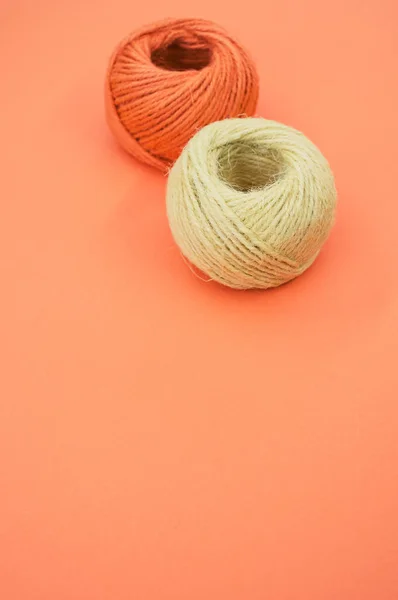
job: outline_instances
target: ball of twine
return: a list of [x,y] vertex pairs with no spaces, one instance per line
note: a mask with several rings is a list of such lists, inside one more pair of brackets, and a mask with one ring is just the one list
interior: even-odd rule
[[144,27],[133,33],[120,43],[111,57],[106,78],[105,93],[105,103],[107,120],[111,130],[122,147],[138,159],[164,171],[175,161],[190,138],[202,127],[216,120],[243,115],[253,115],[257,104],[259,86],[257,73],[253,63],[241,46],[218,25],[204,19],[170,19]]
[[225,120],[210,124],[192,138],[171,170],[167,190],[167,211],[172,234],[183,254],[189,261],[212,279],[231,287],[240,289],[276,287],[298,276],[313,263],[328,235],[334,220],[336,193],[333,176],[327,161],[316,146],[301,133],[283,124],[259,118]]

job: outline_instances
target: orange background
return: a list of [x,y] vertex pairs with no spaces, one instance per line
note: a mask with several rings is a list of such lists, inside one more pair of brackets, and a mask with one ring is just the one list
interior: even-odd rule
[[[8,600],[398,600],[398,379],[397,356],[398,294],[397,260],[398,6],[394,0],[340,0],[326,4],[318,0],[238,3],[202,0],[194,7],[180,1],[2,1],[0,11],[1,111],[0,325],[1,337],[0,424],[0,598]],[[338,223],[315,266],[293,283],[271,292],[236,292],[197,280],[181,259],[169,232],[165,212],[165,177],[133,161],[117,147],[104,124],[103,77],[113,45],[132,28],[168,15],[212,18],[237,35],[256,60],[261,76],[260,114],[300,128],[322,148],[335,172],[339,194]]]

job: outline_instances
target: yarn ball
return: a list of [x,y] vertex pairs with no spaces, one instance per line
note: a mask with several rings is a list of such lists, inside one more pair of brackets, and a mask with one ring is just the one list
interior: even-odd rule
[[190,138],[202,127],[211,122],[225,118],[253,115],[256,107],[259,89],[258,75],[252,61],[237,41],[216,24],[202,19],[169,19],[146,26],[130,35],[119,44],[111,57],[106,77],[105,94],[106,117],[111,130],[122,147],[136,158],[165,171],[175,161]]
[[194,265],[212,279],[233,288],[243,289],[276,287],[300,275],[313,263],[328,235],[334,221],[336,198],[334,178],[327,161],[317,147],[300,132],[280,123],[260,118],[230,119],[210,124],[197,133],[189,142],[171,170],[167,187],[167,212],[172,234],[183,255]]

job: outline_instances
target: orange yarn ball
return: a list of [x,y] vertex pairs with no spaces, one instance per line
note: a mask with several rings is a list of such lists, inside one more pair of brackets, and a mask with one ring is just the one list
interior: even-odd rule
[[253,115],[256,107],[259,89],[258,77],[254,64],[241,46],[218,25],[204,19],[169,19],[145,27],[133,33],[120,43],[111,58],[106,79],[105,101],[107,121],[114,135],[123,148],[136,158],[158,168],[165,170],[177,159],[188,140],[201,128],[211,122],[230,117]]

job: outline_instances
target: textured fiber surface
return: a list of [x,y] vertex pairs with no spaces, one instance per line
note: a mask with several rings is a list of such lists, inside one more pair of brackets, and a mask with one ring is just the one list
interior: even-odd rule
[[172,169],[168,180],[167,203],[169,219],[174,238],[185,256],[195,265],[212,278],[231,287],[244,289],[276,287],[298,276],[312,264],[326,239],[334,220],[336,197],[333,175],[326,160],[316,146],[301,133],[282,124],[264,119],[229,119],[211,124],[201,130],[190,141]]
[[258,97],[258,77],[254,64],[240,44],[218,25],[205,19],[168,19],[144,27],[134,32],[120,43],[111,58],[106,79],[105,100],[108,123],[119,142],[126,150],[137,158],[158,168],[165,169],[177,158],[187,141],[204,125],[223,118],[254,114]]

